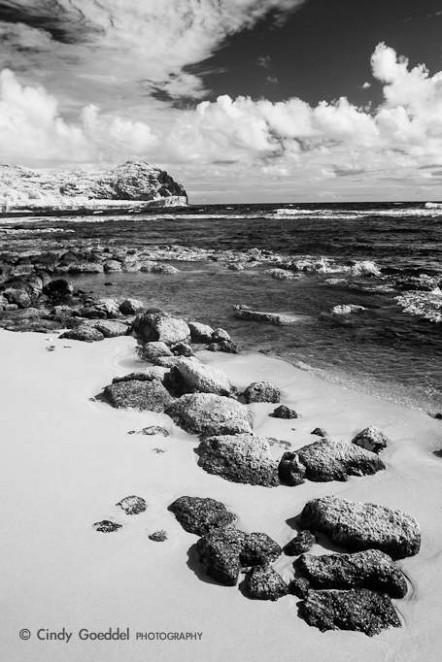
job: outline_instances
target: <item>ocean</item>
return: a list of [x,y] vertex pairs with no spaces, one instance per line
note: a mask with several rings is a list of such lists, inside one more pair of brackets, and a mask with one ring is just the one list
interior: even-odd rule
[[[171,262],[181,273],[166,276],[149,273],[80,274],[73,277],[77,286],[103,296],[131,296],[180,315],[226,328],[245,350],[278,355],[329,380],[340,381],[360,390],[435,412],[442,409],[442,203],[393,203],[335,204],[215,205],[153,211],[142,215],[49,216],[20,218],[3,218],[0,222],[0,250],[30,251],[51,249],[63,242],[87,241],[98,246],[124,246],[147,249],[152,246],[192,246],[214,251],[210,258],[196,262]],[[290,260],[295,279],[277,281],[268,274],[269,265],[259,264],[241,271],[232,271],[216,259],[219,251],[250,251],[250,262],[255,258],[251,249],[274,252]],[[295,325],[281,326],[236,320],[233,316],[233,305],[247,305],[256,310],[283,313],[298,316]],[[355,313],[337,315],[332,308],[342,305],[361,306]]]

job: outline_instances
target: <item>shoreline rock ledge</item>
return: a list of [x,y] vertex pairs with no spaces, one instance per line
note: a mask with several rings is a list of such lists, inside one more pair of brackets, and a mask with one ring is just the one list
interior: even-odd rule
[[74,170],[35,170],[13,165],[0,165],[0,213],[6,214],[16,211],[32,213],[39,211],[64,210],[81,212],[118,209],[141,211],[146,207],[188,206],[188,196],[183,186],[175,181],[167,172],[144,161],[130,160],[113,168],[98,171]]

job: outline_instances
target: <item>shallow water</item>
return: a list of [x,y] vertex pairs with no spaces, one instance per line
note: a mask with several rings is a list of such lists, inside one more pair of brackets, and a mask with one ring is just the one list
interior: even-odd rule
[[[440,408],[442,401],[442,325],[413,313],[430,310],[434,319],[442,299],[437,292],[404,292],[395,288],[394,279],[399,275],[427,275],[442,279],[442,208],[419,205],[371,205],[244,206],[197,208],[180,212],[155,213],[148,216],[17,219],[0,224],[0,241],[9,248],[21,249],[45,245],[58,237],[71,242],[87,239],[98,243],[142,247],[177,244],[219,250],[261,248],[302,260],[310,271],[301,274],[300,279],[284,281],[271,279],[260,266],[234,273],[218,262],[175,263],[182,273],[173,276],[133,273],[77,276],[78,286],[106,296],[132,296],[184,316],[227,328],[245,349],[273,353],[322,371],[331,379],[344,379],[362,389],[433,410]],[[297,324],[284,327],[234,320],[232,308],[233,304],[246,304],[255,309],[300,315]],[[342,303],[362,305],[366,310],[346,316],[330,315],[331,308]],[[368,261],[383,274],[378,277],[358,267]],[[405,294],[409,300],[409,313],[396,298]],[[309,268],[319,258],[326,258],[321,267]],[[417,308],[421,298],[427,307]]]

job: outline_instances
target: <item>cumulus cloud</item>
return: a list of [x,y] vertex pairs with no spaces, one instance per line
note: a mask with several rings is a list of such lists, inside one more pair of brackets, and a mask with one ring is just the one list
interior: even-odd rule
[[442,71],[433,75],[422,65],[411,68],[408,61],[384,44],[380,44],[371,57],[373,75],[383,86],[384,100],[377,109],[358,107],[345,98],[312,106],[298,98],[275,102],[223,95],[213,102],[201,101],[194,109],[166,111],[162,122],[138,121],[111,113],[89,104],[80,110],[77,120],[68,121],[56,99],[40,86],[24,84],[8,70],[0,76],[0,140],[3,160],[33,164],[42,158],[47,164],[91,162],[101,160],[116,161],[133,155],[168,166],[185,182],[187,176],[198,191],[198,183],[216,192],[215,182],[225,190],[241,190],[247,172],[251,192],[259,181],[272,182],[272,191],[291,190],[299,183],[306,189],[318,183],[323,193],[328,185],[347,191],[357,180],[363,187],[367,182],[385,192],[386,182],[398,182],[398,173],[411,192],[424,182],[435,187],[439,179],[431,177],[431,169],[423,170],[429,163],[436,173],[442,164]]

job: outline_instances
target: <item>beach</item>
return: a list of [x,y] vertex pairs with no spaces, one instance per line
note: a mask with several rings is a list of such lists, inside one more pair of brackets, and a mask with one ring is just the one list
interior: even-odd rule
[[[126,659],[242,661],[277,659],[392,661],[438,660],[439,654],[439,615],[442,609],[442,527],[439,515],[442,491],[442,460],[432,453],[440,447],[442,423],[422,411],[389,402],[325,380],[281,360],[257,354],[232,355],[203,351],[196,354],[203,363],[223,370],[239,390],[258,380],[270,381],[282,390],[281,403],[297,408],[298,420],[279,420],[269,416],[275,405],[268,403],[250,404],[255,434],[287,441],[294,450],[317,439],[309,433],[318,426],[348,442],[364,427],[376,424],[391,440],[382,457],[387,469],[370,476],[351,477],[345,482],[309,482],[293,487],[282,485],[272,488],[230,482],[201,470],[194,452],[199,440],[176,426],[166,414],[117,409],[93,399],[112,379],[147,367],[136,355],[134,338],[127,336],[90,344],[58,338],[58,334],[11,333],[2,329],[0,336],[2,363],[2,401],[1,422],[3,451],[1,551],[4,570],[2,648],[6,659],[37,662],[92,659],[96,662]],[[403,625],[370,638],[359,632],[337,631],[321,632],[297,616],[298,597],[289,594],[276,602],[249,600],[235,587],[223,586],[201,575],[190,550],[198,536],[185,532],[167,506],[183,495],[216,498],[239,517],[237,527],[246,532],[265,532],[283,547],[295,534],[291,521],[311,498],[332,495],[398,508],[416,517],[423,533],[420,553],[399,561],[410,585],[406,598],[393,601]],[[80,640],[79,630],[105,631],[111,628],[130,629],[130,639],[115,642]],[[148,510],[132,518],[114,505],[129,494],[144,497]],[[200,639],[136,639],[137,633],[202,633]],[[60,631],[64,628],[74,633],[70,642],[37,639],[37,630]],[[106,518],[124,525],[112,535],[99,534],[91,525]],[[151,425],[162,425],[172,433],[167,437],[127,433]],[[287,582],[292,575],[292,558],[282,555],[274,565]],[[148,534],[165,529],[169,538],[160,544],[149,539]],[[29,641],[22,641],[17,633],[25,627],[32,633]],[[286,450],[275,443],[271,450],[277,458]],[[312,554],[327,553],[331,550],[315,544]]]

